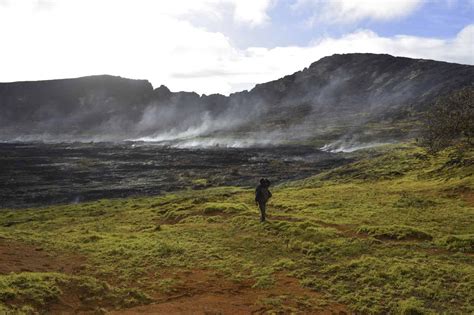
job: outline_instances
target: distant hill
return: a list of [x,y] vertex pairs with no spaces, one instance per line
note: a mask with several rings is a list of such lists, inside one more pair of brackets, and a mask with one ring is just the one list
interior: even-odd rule
[[303,70],[271,82],[256,85],[252,90],[235,93],[227,97],[219,94],[201,96],[191,92],[171,92],[165,85],[154,89],[147,80],[133,80],[106,75],[70,79],[30,82],[0,83],[0,140],[108,140],[141,139],[163,141],[192,141],[196,137],[207,140],[210,144],[226,144],[223,138],[256,139],[255,144],[274,143],[289,141],[312,141],[316,143],[343,138],[349,139],[354,137],[371,141],[375,138],[394,139],[410,136],[416,133],[416,123],[419,116],[436,97],[466,86],[474,86],[474,66],[373,54],[344,54],[322,58]]

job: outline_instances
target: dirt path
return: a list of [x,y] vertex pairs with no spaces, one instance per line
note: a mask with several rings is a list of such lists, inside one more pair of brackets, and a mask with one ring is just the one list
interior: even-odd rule
[[345,306],[333,302],[329,302],[322,295],[301,286],[296,279],[282,274],[276,275],[274,285],[269,288],[261,289],[252,287],[253,281],[249,280],[234,282],[226,279],[210,271],[200,270],[194,270],[170,275],[178,285],[173,288],[174,294],[157,294],[151,304],[123,310],[118,310],[111,313],[117,315],[130,314],[264,314],[272,312],[284,314],[288,313],[305,314],[350,314]]
[[59,272],[72,274],[81,269],[81,267],[85,262],[85,258],[77,255],[67,254],[59,254],[45,251],[42,247],[35,246],[4,238],[0,238],[0,274],[7,274],[12,272],[16,273],[23,272]]

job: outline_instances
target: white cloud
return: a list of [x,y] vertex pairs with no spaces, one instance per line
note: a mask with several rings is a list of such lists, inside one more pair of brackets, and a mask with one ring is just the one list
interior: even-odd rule
[[319,23],[342,24],[348,24],[357,22],[364,19],[381,20],[390,20],[408,16],[421,6],[424,0],[334,0],[330,1],[326,0],[297,0],[293,7],[295,10],[314,10],[314,13],[307,22],[312,25]]
[[457,36],[451,39],[446,39],[428,38],[404,35],[399,35],[392,37],[382,37],[371,31],[367,30],[361,30],[338,39],[328,38],[315,43],[313,47],[319,50],[323,50],[335,52],[357,52],[386,53],[399,56],[405,56],[415,58],[431,59],[462,63],[470,64],[474,64],[474,56],[473,52],[474,46],[474,23],[467,26],[457,34]]
[[230,11],[233,18],[234,22],[243,23],[248,26],[259,26],[268,22],[270,18],[267,13],[275,0],[180,0],[166,1],[144,0],[36,0],[0,0],[0,5],[5,12],[8,8],[11,11],[21,11],[24,13],[34,13],[39,10],[50,10],[55,11],[59,14],[70,13],[87,13],[99,12],[103,14],[104,18],[115,15],[127,15],[140,14],[140,16],[153,17],[157,17],[163,15],[174,17],[181,17],[198,16],[203,19],[222,19],[225,11]]
[[248,23],[252,26],[260,25],[269,22],[270,18],[267,14],[267,10],[271,7],[273,1],[269,0],[234,0],[235,9],[234,14],[234,19],[239,22]]
[[322,38],[306,46],[297,46],[266,48],[261,47],[237,48],[229,38],[222,34],[197,27],[188,21],[189,16],[217,19],[222,19],[231,12],[236,24],[268,23],[267,11],[272,1],[263,1],[254,7],[238,0],[203,0],[187,1],[183,9],[184,0],[175,0],[164,5],[162,1],[135,0],[140,6],[133,5],[131,0],[73,0],[49,1],[38,10],[34,1],[14,0],[0,7],[0,81],[38,80],[81,76],[104,73],[139,79],[149,79],[155,87],[163,83],[173,90],[186,90],[201,93],[227,93],[251,87],[255,84],[275,79],[302,69],[322,57],[336,53],[362,52],[383,53],[474,64],[474,24],[466,27],[453,39],[426,38],[403,35],[392,37],[382,37],[369,30],[362,30],[337,38]]
[[178,85],[185,81],[187,86],[202,91],[227,93],[245,88],[251,88],[256,83],[260,83],[276,79],[303,69],[322,57],[338,53],[384,53],[393,55],[447,61],[474,65],[474,23],[461,30],[456,37],[449,39],[426,38],[413,36],[401,35],[390,37],[382,37],[369,30],[360,30],[339,38],[328,37],[315,41],[308,46],[276,47],[271,49],[260,47],[253,47],[242,50],[233,49],[227,52],[225,57],[220,64],[208,64],[203,66],[208,70],[198,73],[188,71],[188,76],[182,75],[170,81]]

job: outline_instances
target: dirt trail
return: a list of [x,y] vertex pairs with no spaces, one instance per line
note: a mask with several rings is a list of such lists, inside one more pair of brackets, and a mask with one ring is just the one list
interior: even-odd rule
[[154,302],[148,305],[140,306],[124,310],[118,310],[111,313],[117,315],[130,314],[265,314],[269,312],[305,314],[350,314],[345,306],[333,302],[329,302],[320,294],[302,287],[297,280],[282,274],[275,275],[275,284],[269,288],[261,289],[252,287],[253,281],[249,280],[234,282],[210,271],[200,270],[193,270],[171,275],[178,285],[173,288],[174,294],[163,295],[158,293],[154,298]]
[[44,251],[42,247],[35,246],[4,238],[0,238],[0,274],[7,274],[11,272],[17,273],[24,272],[59,272],[72,274],[81,269],[81,267],[85,262],[85,258],[78,255],[53,253],[51,252]]

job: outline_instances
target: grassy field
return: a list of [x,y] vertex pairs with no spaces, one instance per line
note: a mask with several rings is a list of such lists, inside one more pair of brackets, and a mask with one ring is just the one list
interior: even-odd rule
[[176,311],[187,304],[212,303],[212,296],[222,303],[236,301],[235,311],[244,306],[258,313],[314,313],[409,314],[454,313],[465,314],[474,313],[474,153],[469,151],[461,160],[448,151],[430,157],[412,144],[386,146],[361,153],[364,157],[357,162],[300,181],[285,183],[272,188],[273,197],[268,206],[269,221],[260,224],[252,190],[233,187],[183,191],[156,197],[108,200],[51,207],[0,212],[0,242],[11,253],[0,258],[0,313],[19,313],[75,311],[90,313],[148,311],[152,313],[160,310],[160,304],[167,304],[167,311]]

